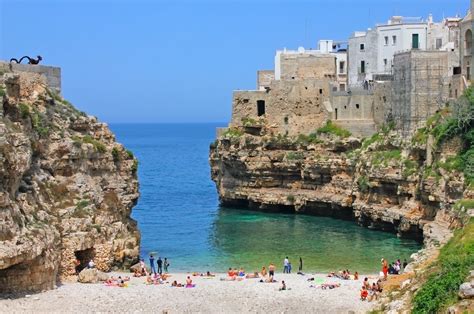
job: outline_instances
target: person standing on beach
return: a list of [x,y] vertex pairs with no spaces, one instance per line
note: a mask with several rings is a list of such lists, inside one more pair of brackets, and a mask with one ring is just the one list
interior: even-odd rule
[[291,273],[292,267],[291,262],[288,262],[288,273]]
[[303,261],[301,256],[299,259],[299,272],[302,272],[303,270]]
[[283,273],[288,273],[288,267],[289,261],[287,256],[284,260],[284,266]]
[[158,257],[157,264],[158,268],[158,272],[161,276],[162,272],[162,268],[163,262],[161,258],[162,257]]
[[384,280],[387,280],[388,268],[389,270],[388,266],[388,263],[386,259],[382,258],[382,271],[384,276]]
[[164,268],[164,272],[167,273],[168,273],[168,268],[170,264],[169,263],[166,257],[164,259],[164,264],[163,262]]
[[273,277],[274,276],[275,266],[273,263],[270,263],[269,268],[269,277]]
[[151,253],[149,259],[150,264],[151,272],[155,274],[155,276],[157,272],[156,271],[155,264],[155,260],[153,255]]

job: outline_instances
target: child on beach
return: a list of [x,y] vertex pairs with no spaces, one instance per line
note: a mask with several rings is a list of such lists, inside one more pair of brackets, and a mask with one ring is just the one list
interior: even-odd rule
[[358,280],[359,276],[358,272],[356,271],[354,274],[354,280]]
[[279,291],[287,290],[286,286],[285,281],[282,281],[282,285],[279,289]]
[[368,291],[365,286],[366,285],[362,286],[361,293],[361,300],[364,301],[367,299],[368,295]]

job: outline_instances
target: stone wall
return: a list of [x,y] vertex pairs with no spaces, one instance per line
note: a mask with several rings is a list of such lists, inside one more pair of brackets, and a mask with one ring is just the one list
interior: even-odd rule
[[6,73],[7,72],[19,72],[36,73],[41,75],[45,77],[48,87],[56,92],[60,94],[61,92],[61,68],[58,67],[39,65],[21,64],[11,63],[0,61],[0,72]]
[[288,54],[282,53],[280,56],[280,66],[281,74],[280,78],[282,81],[289,80],[321,79],[336,78],[336,57],[329,54]]
[[257,72],[257,90],[264,90],[265,88],[270,86],[272,80],[273,81],[275,78],[275,74],[273,70],[260,70],[258,71]]
[[[276,133],[289,135],[308,134],[324,124],[331,110],[329,101],[331,80],[327,79],[307,79],[303,80],[279,81],[273,81],[270,87],[269,91],[235,91],[233,97],[233,106],[231,126],[241,126],[245,118],[249,118],[255,120],[264,119],[266,124]],[[265,114],[258,117],[257,101],[265,101]]]
[[444,105],[449,96],[449,52],[443,51],[419,51],[413,50],[409,52],[395,54],[394,61],[392,92],[392,106],[391,111],[398,126],[406,134],[422,126],[425,121],[439,109]]

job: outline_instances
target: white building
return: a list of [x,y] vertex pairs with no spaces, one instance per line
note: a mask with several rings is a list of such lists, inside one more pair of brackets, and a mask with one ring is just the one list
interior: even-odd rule
[[349,49],[348,53],[349,65],[349,86],[361,86],[378,78],[373,76],[377,74],[379,78],[392,73],[393,57],[397,53],[413,49],[426,50],[438,50],[455,49],[455,33],[451,28],[447,26],[446,20],[440,23],[434,23],[431,14],[428,19],[394,16],[385,24],[377,25],[374,30],[370,29],[365,32],[355,32],[349,40]]

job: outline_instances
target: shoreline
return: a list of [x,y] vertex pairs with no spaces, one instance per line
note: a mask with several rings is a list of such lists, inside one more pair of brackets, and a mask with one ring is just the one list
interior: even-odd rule
[[[354,311],[356,313],[365,313],[375,306],[376,302],[360,301],[360,290],[364,278],[368,277],[370,282],[376,281],[379,275],[360,275],[358,280],[345,280],[327,276],[327,274],[308,274],[304,275],[275,273],[276,283],[262,283],[257,279],[245,279],[241,281],[221,281],[226,277],[226,273],[216,273],[214,277],[192,276],[188,273],[170,273],[170,277],[165,284],[155,285],[145,285],[146,277],[135,278],[131,277],[128,287],[107,286],[102,283],[92,284],[84,284],[76,282],[64,282],[56,289],[12,299],[0,299],[0,312],[83,312],[85,308],[97,312],[143,312],[160,311],[169,313],[178,312],[201,312],[205,313],[228,312],[266,312],[295,313],[311,312],[318,313]],[[184,283],[187,276],[191,277],[196,287],[192,288],[170,287],[173,280]],[[322,289],[318,286],[323,283],[340,283],[340,287],[332,289]],[[132,273],[112,272],[108,276],[130,276]],[[290,290],[279,291],[283,279]],[[315,281],[307,281],[313,277]]]

